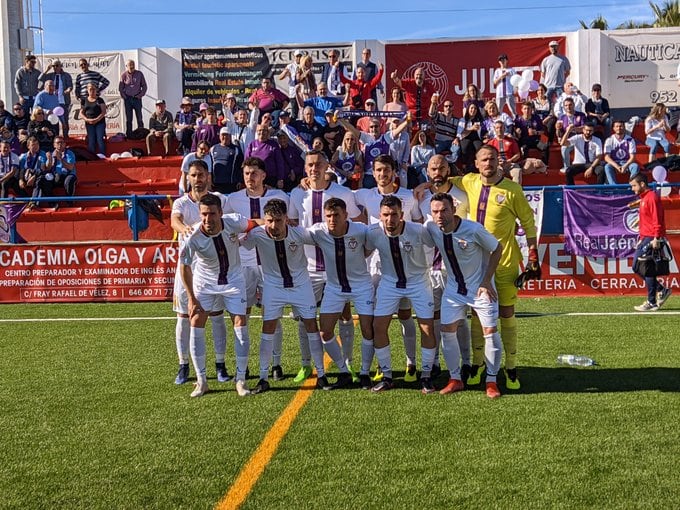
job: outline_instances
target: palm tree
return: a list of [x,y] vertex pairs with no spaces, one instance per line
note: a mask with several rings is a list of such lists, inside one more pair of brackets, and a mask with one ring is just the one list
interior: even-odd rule
[[601,14],[597,14],[599,15],[588,24],[586,24],[583,20],[579,20],[581,27],[585,29],[589,29],[608,30],[609,26],[607,21]]
[[664,27],[675,27],[680,26],[680,2],[671,0],[670,1],[666,1],[660,6],[651,2],[650,5],[656,19],[654,20],[653,27],[657,28]]

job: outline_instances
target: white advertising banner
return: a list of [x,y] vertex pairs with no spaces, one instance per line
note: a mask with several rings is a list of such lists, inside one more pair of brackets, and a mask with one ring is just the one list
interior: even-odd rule
[[[530,191],[525,190],[525,195],[534,214],[534,219],[537,232],[536,237],[538,242],[540,242],[543,215],[544,201],[544,190],[542,189]],[[519,223],[519,221],[517,221],[516,241],[517,241],[523,256],[523,264],[526,265],[528,258],[528,246],[524,230]]]
[[616,108],[635,107],[657,103],[663,103],[670,107],[680,106],[680,89],[678,85],[678,66],[680,62],[680,28],[667,30],[636,32],[608,32],[603,39],[602,57],[607,59],[607,69],[605,75],[610,80],[609,87],[605,87],[609,92],[611,106]]

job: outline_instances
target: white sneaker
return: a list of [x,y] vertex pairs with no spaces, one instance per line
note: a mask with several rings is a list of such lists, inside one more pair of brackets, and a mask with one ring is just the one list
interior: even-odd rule
[[642,305],[636,306],[633,308],[637,311],[642,312],[653,312],[658,310],[659,308],[657,304],[652,304],[647,301],[645,301]]
[[245,381],[239,379],[236,383],[236,391],[238,395],[238,396],[243,397],[247,396],[251,394],[251,392],[247,387]]
[[104,154],[100,153],[98,153],[97,156],[99,159],[106,159],[106,156]]
[[193,397],[199,397],[203,395],[208,392],[208,388],[207,379],[199,377],[196,383],[194,383],[194,389],[190,396]]
[[565,167],[561,167],[563,168],[560,168],[559,172],[562,174],[566,174],[567,168]]
[[656,296],[657,300],[657,307],[660,309],[671,295],[672,293],[672,289],[668,288],[664,288],[662,291],[658,292]]

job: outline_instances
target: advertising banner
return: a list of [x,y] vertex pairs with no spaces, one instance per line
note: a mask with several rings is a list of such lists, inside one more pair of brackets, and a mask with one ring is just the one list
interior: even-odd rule
[[603,40],[602,56],[607,63],[603,73],[610,81],[608,85],[609,95],[616,100],[612,103],[616,108],[635,107],[661,102],[669,106],[680,106],[680,92],[677,85],[678,81],[677,71],[680,60],[680,28],[664,30],[636,32],[618,31],[607,32]]
[[[542,189],[530,191],[525,190],[524,193],[534,214],[534,219],[537,232],[536,236],[539,243],[540,242],[541,236],[543,215],[544,203],[544,190]],[[517,241],[523,256],[524,263],[526,264],[528,259],[528,246],[524,230],[518,222],[516,237]]]
[[171,300],[179,247],[176,243],[137,243],[62,244],[39,245],[29,244],[0,246],[0,303],[152,301],[162,301]]

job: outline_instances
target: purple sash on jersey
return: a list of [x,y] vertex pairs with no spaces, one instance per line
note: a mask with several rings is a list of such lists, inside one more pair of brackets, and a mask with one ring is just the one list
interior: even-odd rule
[[[250,219],[261,219],[260,210],[260,197],[257,198],[249,198],[250,204]],[[256,247],[256,261],[258,265],[261,265],[259,254]],[[266,192],[266,188],[263,195],[263,197]]]
[[434,251],[434,253],[432,266],[432,270],[439,271],[441,270],[442,264],[442,256],[440,251],[435,246]]
[[390,247],[391,255],[394,266],[398,279],[396,286],[396,288],[405,289],[406,287],[407,280],[403,265],[403,261],[400,248],[399,241],[399,237],[388,237]]
[[[315,224],[323,222],[323,191],[312,191],[312,222]],[[316,271],[325,271],[325,263],[321,249],[317,245],[315,247]]]
[[477,207],[476,221],[481,224],[484,225],[490,192],[491,186],[482,186],[482,187]]
[[344,237],[340,238],[334,238],[335,246],[336,271],[342,292],[348,293],[352,292],[352,290],[347,277],[346,262],[346,252],[345,248]]
[[[225,285],[229,283],[227,278],[229,269],[229,260],[227,250],[222,235],[217,236],[212,238],[218,257],[219,266],[218,285]],[[224,223],[223,226],[224,229]]]
[[452,233],[442,235],[443,238],[446,255],[452,270],[454,278],[457,284],[457,293],[461,295],[467,295],[467,290],[465,280],[456,256],[455,254],[453,242],[453,237]]
[[293,279],[287,264],[286,248],[284,240],[275,240],[275,251],[277,256],[277,260],[282,277],[283,281],[283,288],[293,288]]

